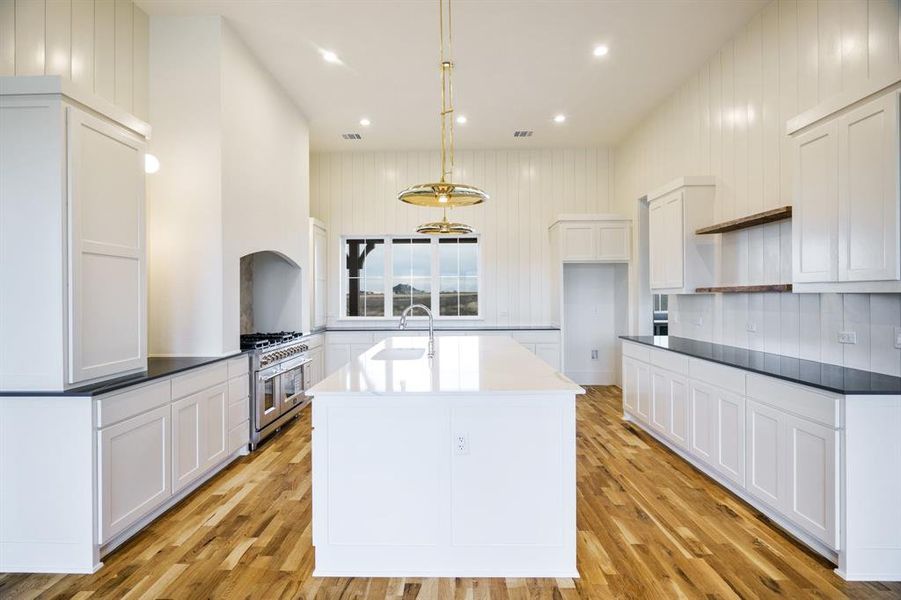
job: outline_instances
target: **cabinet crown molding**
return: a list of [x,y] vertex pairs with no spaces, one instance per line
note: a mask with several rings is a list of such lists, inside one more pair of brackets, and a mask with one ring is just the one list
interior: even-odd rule
[[145,139],[150,140],[152,126],[110,102],[94,94],[84,90],[77,85],[59,75],[48,76],[0,76],[0,97],[23,96],[59,95],[80,106],[109,119],[138,134]]
[[656,189],[648,193],[647,200],[651,201],[668,194],[674,191],[685,187],[708,186],[716,186],[717,183],[716,176],[700,175],[694,176],[685,176],[679,177]]

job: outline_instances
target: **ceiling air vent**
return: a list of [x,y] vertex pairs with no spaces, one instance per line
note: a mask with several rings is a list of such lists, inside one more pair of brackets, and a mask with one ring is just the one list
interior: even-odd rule
[[532,136],[534,132],[530,130],[519,130],[514,132],[513,137],[518,138],[531,137]]
[[358,133],[344,133],[343,135],[342,133],[342,138],[346,140],[361,140],[362,136]]

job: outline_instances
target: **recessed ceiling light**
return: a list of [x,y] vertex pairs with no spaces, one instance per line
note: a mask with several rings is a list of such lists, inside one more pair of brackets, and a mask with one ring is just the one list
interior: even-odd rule
[[594,56],[599,57],[607,55],[610,49],[605,45],[599,45],[594,48],[593,52]]
[[364,127],[368,127],[371,123],[369,119],[367,118],[362,118],[359,122],[360,125]]
[[558,114],[553,119],[555,123],[561,123],[565,122],[566,118],[566,116],[562,114]]
[[322,57],[326,62],[333,63],[341,63],[340,59],[335,52],[328,50],[320,50]]
[[468,121],[465,115],[461,115],[457,116],[456,121],[459,124],[464,124]]

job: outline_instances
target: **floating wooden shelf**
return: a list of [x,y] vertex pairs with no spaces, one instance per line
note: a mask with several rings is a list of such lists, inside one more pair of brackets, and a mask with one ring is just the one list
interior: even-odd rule
[[778,292],[792,292],[792,284],[770,284],[767,285],[733,286],[711,287],[702,287],[695,290],[698,293],[755,293]]
[[734,231],[754,226],[778,221],[791,218],[792,214],[792,206],[784,206],[726,222],[706,227],[696,230],[696,234],[716,234]]

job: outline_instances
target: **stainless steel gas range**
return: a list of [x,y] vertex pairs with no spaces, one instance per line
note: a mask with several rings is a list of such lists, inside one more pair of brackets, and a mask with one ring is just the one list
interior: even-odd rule
[[251,451],[267,437],[276,431],[310,402],[305,392],[310,383],[308,346],[300,340],[302,334],[294,332],[246,334],[241,336],[241,349],[251,351],[252,378],[251,385]]

